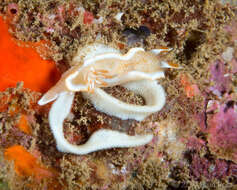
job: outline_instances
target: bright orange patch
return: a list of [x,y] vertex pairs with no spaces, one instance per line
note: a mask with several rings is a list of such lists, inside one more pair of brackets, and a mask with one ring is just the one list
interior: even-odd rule
[[6,111],[8,107],[7,101],[8,103],[8,97],[6,96],[1,96],[0,99],[0,112]]
[[41,58],[33,47],[21,47],[17,45],[16,41],[9,33],[7,24],[3,20],[1,16],[0,19],[0,77],[0,91],[2,91],[9,87],[15,87],[17,82],[22,81],[24,82],[24,87],[36,91],[41,92],[45,92],[52,86],[53,86],[60,77],[60,75],[56,67],[54,62],[45,60]]
[[93,21],[94,17],[92,13],[87,11],[84,12],[84,16],[83,23],[86,24],[91,24]]
[[179,65],[170,61],[169,60],[168,65],[169,65],[174,68],[178,68],[179,66]]
[[159,46],[159,49],[168,50],[169,48],[165,46]]
[[189,81],[187,76],[186,75],[182,75],[181,78],[180,83],[181,81],[181,84],[183,87],[185,91],[186,96],[190,98],[195,96],[196,95],[200,94],[199,93],[199,90],[197,85],[195,84],[191,84]]
[[40,179],[44,178],[53,177],[53,173],[46,168],[40,165],[37,161],[36,157],[35,157],[31,154],[23,147],[19,145],[16,145],[6,149],[4,155],[7,160],[11,160],[14,161],[15,167],[15,171],[18,175],[23,176],[33,176],[37,178],[35,179]]
[[23,115],[22,113],[20,120],[18,124],[19,129],[25,133],[30,135],[31,133],[31,129],[28,123],[26,115]]

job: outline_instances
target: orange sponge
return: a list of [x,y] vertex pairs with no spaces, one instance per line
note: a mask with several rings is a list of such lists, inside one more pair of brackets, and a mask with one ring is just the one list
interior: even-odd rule
[[42,93],[48,90],[52,86],[53,86],[60,77],[59,71],[58,71],[54,62],[42,59],[33,47],[21,47],[17,45],[17,41],[9,34],[8,30],[8,26],[0,16],[0,78],[0,91],[2,91],[9,87],[15,87],[17,82],[22,81],[24,82],[24,87],[35,91],[42,92]]
[[23,176],[33,176],[39,179],[43,178],[52,177],[53,175],[53,173],[47,169],[47,168],[40,165],[37,161],[36,157],[35,157],[31,154],[22,146],[18,145],[15,145],[11,147],[7,148],[4,155],[7,160],[13,160],[15,165],[15,170],[18,175]]

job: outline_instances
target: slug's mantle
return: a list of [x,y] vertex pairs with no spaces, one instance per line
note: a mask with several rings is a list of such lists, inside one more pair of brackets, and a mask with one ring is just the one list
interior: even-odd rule
[[[79,91],[83,92],[83,97],[90,99],[97,110],[124,119],[134,119],[140,121],[149,115],[162,109],[165,103],[165,93],[162,87],[155,80],[164,76],[164,68],[178,68],[176,65],[161,61],[157,55],[161,52],[168,52],[168,48],[157,49],[147,52],[142,48],[133,48],[123,55],[116,49],[100,44],[95,43],[79,50],[73,60],[74,66],[62,75],[57,84],[53,87],[39,100],[38,104],[43,105],[56,99],[51,108],[49,114],[49,123],[57,143],[57,147],[60,151],[78,154],[86,154],[95,151],[107,148],[120,147],[132,147],[146,144],[153,138],[152,134],[131,136],[117,131],[101,129],[95,132],[85,144],[79,146],[70,144],[65,138],[63,132],[63,122],[70,112],[73,102],[75,92]],[[145,106],[132,105],[119,100],[106,93],[101,87],[110,87],[117,85],[121,85],[130,90],[144,97],[146,104]]]

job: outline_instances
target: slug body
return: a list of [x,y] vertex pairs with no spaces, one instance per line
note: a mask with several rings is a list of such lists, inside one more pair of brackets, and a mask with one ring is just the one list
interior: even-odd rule
[[[83,60],[76,57],[81,57],[80,55],[76,55],[74,59],[77,64],[64,73],[61,78],[56,85],[49,90],[43,97],[39,103],[41,105],[47,103],[56,99],[59,93],[64,92],[74,92],[79,91],[93,93],[95,88],[109,87],[135,81],[147,79],[149,80],[153,80],[164,77],[164,68],[170,67],[171,68],[178,68],[174,64],[172,65],[166,62],[160,60],[157,54],[163,51],[167,51],[167,48],[159,49],[155,51],[146,52],[143,48],[134,48],[130,49],[127,53],[123,55],[118,51],[112,49],[106,49],[104,53],[99,53]],[[93,46],[86,50],[93,51]]]
[[[58,83],[47,92],[38,102],[39,105],[43,105],[54,100],[56,100],[52,105],[49,114],[49,124],[55,139],[59,151],[77,154],[85,154],[104,149],[119,147],[129,147],[140,146],[148,143],[153,139],[153,134],[137,135],[131,136],[127,134],[108,129],[100,129],[92,134],[92,135],[84,145],[74,145],[69,143],[64,136],[63,129],[63,124],[71,110],[76,92],[81,91],[84,98],[88,98],[97,110],[122,119],[133,119],[141,121],[151,114],[161,110],[165,104],[166,96],[165,92],[162,86],[157,83],[156,79],[164,77],[164,68],[179,68],[174,64],[170,64],[161,60],[157,55],[163,51],[168,51],[168,48],[157,49],[147,52],[142,48],[133,48],[123,55],[116,49],[100,44],[96,43],[78,50],[78,51],[72,62],[74,66],[64,73]],[[146,105],[134,105],[122,101],[105,92],[101,87],[110,87],[116,85],[120,85],[144,97]]]

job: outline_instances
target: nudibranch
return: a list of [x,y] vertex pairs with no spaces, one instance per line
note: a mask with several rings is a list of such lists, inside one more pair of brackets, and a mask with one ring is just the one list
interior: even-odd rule
[[[158,53],[170,51],[168,48],[155,49],[148,52],[141,48],[132,48],[125,55],[121,54],[119,50],[100,44],[95,43],[78,50],[73,60],[73,67],[64,73],[58,83],[53,87],[39,100],[38,104],[43,105],[55,100],[49,112],[49,123],[56,141],[58,150],[76,154],[84,154],[103,149],[117,147],[132,147],[146,144],[151,141],[153,135],[151,134],[130,136],[124,133],[107,129],[101,129],[95,132],[84,145],[71,145],[65,138],[63,132],[63,122],[70,112],[73,102],[75,92],[81,91],[84,97],[90,100],[96,109],[109,115],[115,116],[124,119],[134,119],[140,121],[149,115],[162,109],[165,103],[165,93],[161,85],[157,83],[156,79],[164,77],[164,68],[177,68],[179,66],[160,60]],[[104,91],[101,87],[110,87],[116,85],[121,85],[130,90],[142,96],[145,100],[146,105],[143,106],[130,104],[120,101]]]

